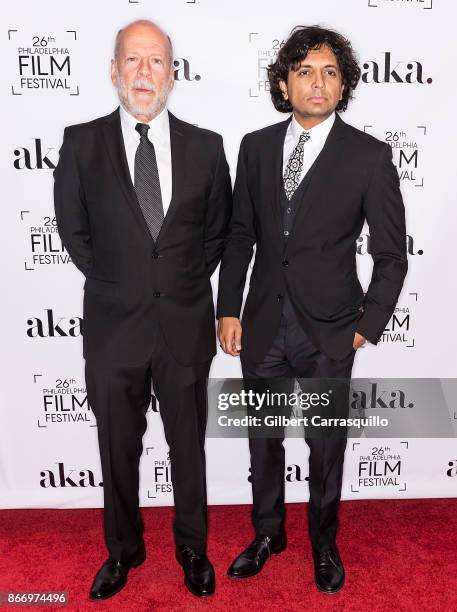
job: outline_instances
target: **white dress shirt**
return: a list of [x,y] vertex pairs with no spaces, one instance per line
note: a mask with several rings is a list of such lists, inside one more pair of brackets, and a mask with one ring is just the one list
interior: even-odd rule
[[[147,137],[154,146],[158,169],[164,214],[165,216],[170,204],[172,192],[172,171],[170,137],[169,118],[167,109],[165,107],[153,120],[148,123],[150,127],[147,133]],[[129,113],[120,105],[120,113],[121,125],[125,149],[132,182],[134,184],[134,176],[135,156],[140,140],[140,134],[136,131],[135,126],[139,121]]]
[[303,165],[300,182],[306,174],[324,147],[326,140],[335,120],[335,113],[333,112],[328,118],[310,129],[306,130],[300,125],[293,114],[291,121],[288,126],[284,142],[283,153],[283,175],[289,158],[298,143],[300,136],[304,131],[310,133],[310,139],[304,145]]

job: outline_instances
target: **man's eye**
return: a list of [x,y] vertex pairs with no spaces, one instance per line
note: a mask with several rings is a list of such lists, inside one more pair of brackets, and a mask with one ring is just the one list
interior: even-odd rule
[[154,57],[153,62],[158,64],[162,64],[162,60],[159,58],[155,58]]
[[301,70],[300,72],[299,70],[299,75],[303,75],[307,76],[309,73],[309,71],[307,70]]
[[128,57],[127,60],[129,62],[136,61],[136,58],[134,57]]
[[331,76],[336,76],[336,72],[334,70],[330,70],[326,72]]

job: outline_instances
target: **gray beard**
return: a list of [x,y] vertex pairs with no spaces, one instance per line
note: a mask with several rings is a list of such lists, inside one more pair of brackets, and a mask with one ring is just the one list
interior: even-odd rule
[[147,105],[135,105],[129,98],[129,92],[118,72],[117,74],[117,82],[116,87],[118,94],[119,100],[124,109],[132,115],[135,116],[141,115],[146,117],[150,121],[160,113],[165,107],[169,92],[167,88],[163,91],[153,90],[156,95],[153,101]]

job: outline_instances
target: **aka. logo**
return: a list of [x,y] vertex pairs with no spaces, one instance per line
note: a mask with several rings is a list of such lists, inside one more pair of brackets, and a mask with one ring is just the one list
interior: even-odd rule
[[[371,254],[371,238],[369,234],[361,234],[356,242],[356,254],[361,255]],[[423,255],[424,251],[421,249],[414,250],[415,248],[414,238],[410,235],[406,235],[406,240],[407,254],[412,256],[417,255]]]
[[382,59],[365,61],[362,67],[363,68],[361,78],[362,82],[369,84],[373,83],[378,84],[382,83],[405,84],[416,84],[433,83],[432,77],[425,77],[423,66],[420,61],[401,61],[392,59],[391,52],[385,52]]
[[378,382],[371,382],[367,388],[351,389],[351,396],[350,407],[355,410],[378,409],[378,408],[387,409],[408,408],[410,409],[414,407],[414,402],[409,401],[404,390],[400,389],[378,389]]
[[33,139],[33,145],[30,147],[18,147],[14,149],[14,156],[13,165],[15,169],[20,170],[26,169],[33,170],[39,170],[43,169],[47,170],[51,170],[55,169],[57,160],[52,152],[56,150],[52,147],[45,147],[45,151],[43,148],[41,138]]
[[202,77],[200,74],[194,74],[192,77],[189,60],[185,58],[176,58],[173,63],[175,69],[174,72],[174,79],[177,81],[200,81]]
[[457,476],[457,459],[456,459],[448,462],[449,469],[447,469],[446,473],[448,477],[453,477]]
[[43,318],[37,317],[30,317],[27,321],[27,327],[26,334],[31,338],[42,337],[40,338],[69,337],[75,338],[82,335],[83,318],[76,316],[67,318],[55,315],[52,309],[45,309],[45,315]]
[[[300,482],[309,481],[309,477],[307,474],[305,477],[305,471],[303,467],[297,464],[291,464],[286,467],[285,474],[285,481],[288,483]],[[252,483],[252,472],[250,467],[249,469],[248,482]]]
[[93,470],[88,469],[78,470],[74,468],[72,469],[66,469],[63,462],[58,462],[56,470],[46,469],[40,472],[41,479],[39,483],[42,488],[86,488],[91,487],[95,488],[103,486],[103,482],[98,478],[96,478]]
[[305,477],[303,467],[297,464],[291,464],[286,467],[285,476],[285,481],[291,483],[296,482],[300,482],[309,481],[309,477],[307,474]]

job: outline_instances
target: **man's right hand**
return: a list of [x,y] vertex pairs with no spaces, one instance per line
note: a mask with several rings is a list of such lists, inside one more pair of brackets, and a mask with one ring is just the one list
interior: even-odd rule
[[224,352],[233,356],[239,356],[241,349],[241,343],[242,329],[240,321],[237,317],[221,317],[218,321],[218,337],[220,345]]

